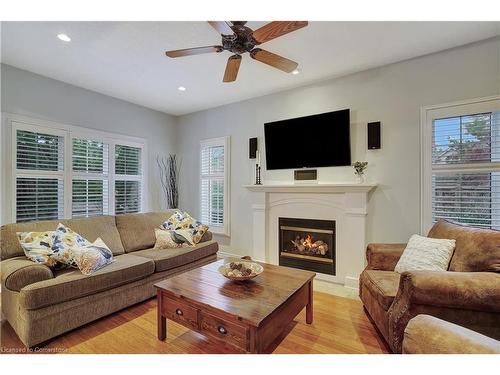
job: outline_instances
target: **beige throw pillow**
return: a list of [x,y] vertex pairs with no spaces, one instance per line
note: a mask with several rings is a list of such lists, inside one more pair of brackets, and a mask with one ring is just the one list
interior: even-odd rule
[[189,246],[189,243],[187,239],[179,234],[175,233],[179,231],[169,230],[155,229],[156,242],[154,248],[157,249],[166,249],[179,248]]
[[407,271],[427,270],[428,271],[446,271],[447,269],[455,248],[455,240],[429,238],[414,234],[410,239],[404,251],[395,268],[396,272],[401,273]]
[[70,249],[72,257],[77,266],[84,275],[89,275],[108,265],[114,261],[112,252],[111,251],[101,238],[97,238],[94,242],[84,246],[75,246]]

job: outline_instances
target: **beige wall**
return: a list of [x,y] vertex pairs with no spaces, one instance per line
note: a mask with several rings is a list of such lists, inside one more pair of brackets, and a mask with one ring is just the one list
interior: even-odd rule
[[[157,210],[164,205],[163,195],[160,187],[156,162],[156,154],[162,154],[175,153],[176,118],[170,115],[55,80],[2,64],[1,69],[1,111],[64,124],[72,125],[146,139],[148,156],[147,187],[147,201],[149,205],[149,210]],[[0,149],[2,153],[1,188],[3,195],[0,223],[9,222],[11,209],[10,187],[12,182],[10,148],[11,132],[6,123],[2,123],[2,141]]]
[[[183,166],[181,173],[181,206],[195,215],[199,215],[199,143],[201,139],[231,135],[231,239],[219,238],[226,246],[224,250],[241,254],[250,253],[252,246],[252,225],[251,194],[241,186],[252,182],[253,164],[248,158],[248,138],[258,136],[261,149],[263,145],[263,126],[265,122],[346,108],[351,108],[351,126],[352,160],[367,160],[369,164],[367,174],[369,179],[380,184],[370,197],[367,236],[368,241],[406,241],[410,235],[420,231],[420,107],[463,99],[500,94],[500,41],[495,39],[331,80],[275,94],[178,117],[177,139]],[[382,149],[371,151],[366,150],[366,122],[382,121]],[[353,180],[352,169],[348,167],[320,168],[320,180],[324,182]],[[292,170],[262,172],[265,180],[292,182]],[[309,141],[314,143],[314,138],[322,134],[312,134]]]

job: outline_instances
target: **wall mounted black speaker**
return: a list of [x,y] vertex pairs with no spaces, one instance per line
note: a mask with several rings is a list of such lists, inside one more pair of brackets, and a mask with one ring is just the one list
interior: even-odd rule
[[368,149],[370,150],[376,149],[380,149],[381,147],[381,123],[379,122],[372,122],[367,124],[367,129]]
[[259,140],[255,137],[256,138],[250,138],[249,141],[249,158],[251,159],[255,159],[258,147],[258,143],[257,140]]

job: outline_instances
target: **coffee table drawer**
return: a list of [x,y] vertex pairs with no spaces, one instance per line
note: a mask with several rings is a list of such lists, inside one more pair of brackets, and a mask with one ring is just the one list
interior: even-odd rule
[[200,312],[200,329],[201,333],[207,334],[248,351],[247,343],[248,341],[248,331],[245,327],[232,323],[226,321],[220,318],[205,312]]
[[167,298],[163,298],[163,311],[167,319],[173,320],[183,325],[191,328],[198,329],[198,311],[196,308],[192,307],[185,303],[175,299]]

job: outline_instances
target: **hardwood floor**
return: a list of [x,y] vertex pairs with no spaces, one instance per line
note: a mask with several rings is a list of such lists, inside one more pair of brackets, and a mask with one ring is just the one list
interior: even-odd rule
[[[174,353],[178,354],[229,353],[235,352],[233,348],[223,347],[219,342],[210,340],[171,321],[168,321],[168,337],[165,342],[158,341],[156,334],[156,299],[152,299],[126,309],[77,329],[54,339],[45,344],[44,349],[57,349],[64,348],[66,353],[86,354],[97,353]],[[288,327],[286,337],[275,342],[269,352],[283,354],[320,353],[389,353],[388,349],[367,316],[360,301],[318,292],[314,292],[314,321],[312,325],[306,325],[305,308]],[[6,348],[23,348],[22,344],[8,323],[3,321],[1,325],[0,340],[4,353]]]

